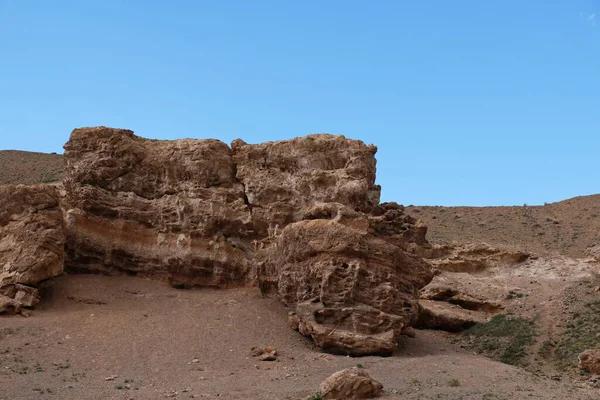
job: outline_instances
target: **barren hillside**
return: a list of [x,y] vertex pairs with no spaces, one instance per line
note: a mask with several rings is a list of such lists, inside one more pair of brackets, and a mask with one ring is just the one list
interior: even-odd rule
[[433,243],[457,244],[478,243],[483,242],[495,247],[505,247],[518,248],[539,255],[560,254],[572,257],[585,257],[587,249],[600,244],[600,195],[578,197],[542,206],[470,207],[413,206],[407,207],[407,213],[421,219],[428,227],[428,240]]
[[60,180],[64,171],[62,155],[31,152],[12,150],[0,150],[0,185],[13,184],[30,184],[55,182]]

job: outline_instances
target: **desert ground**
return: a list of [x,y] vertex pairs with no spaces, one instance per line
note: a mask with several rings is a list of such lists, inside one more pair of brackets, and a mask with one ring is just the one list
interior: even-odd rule
[[[311,341],[288,327],[286,308],[276,299],[264,297],[253,287],[218,290],[205,288],[176,289],[163,282],[136,277],[65,274],[48,282],[42,292],[42,300],[29,317],[0,316],[0,399],[122,399],[207,398],[236,399],[304,399],[317,392],[321,382],[334,372],[357,365],[383,384],[383,399],[600,399],[598,378],[577,368],[577,353],[600,346],[598,313],[600,221],[600,194],[540,206],[488,207],[406,207],[406,212],[428,225],[427,239],[434,245],[451,247],[461,268],[440,268],[433,282],[454,287],[460,294],[479,301],[467,311],[479,314],[473,318],[508,315],[523,325],[506,326],[510,334],[473,327],[460,332],[447,332],[442,329],[417,329],[415,338],[406,337],[391,357],[350,357],[322,353]],[[0,152],[0,184],[46,183],[62,177],[61,155],[5,151]],[[508,261],[488,258],[468,248],[483,244],[513,254],[525,254],[521,259]],[[250,355],[253,347],[275,346],[278,356],[277,361],[260,361]],[[503,351],[524,328],[524,344],[508,357]],[[469,267],[474,259],[477,268]]]

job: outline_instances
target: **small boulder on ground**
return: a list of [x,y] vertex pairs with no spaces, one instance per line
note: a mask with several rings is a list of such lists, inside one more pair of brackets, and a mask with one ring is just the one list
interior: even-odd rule
[[357,400],[374,398],[380,396],[383,386],[381,383],[373,379],[363,370],[356,367],[352,367],[335,373],[323,381],[320,386],[321,397],[325,400]]
[[594,374],[600,374],[600,350],[586,350],[580,354],[578,358],[579,360],[579,368],[587,371]]

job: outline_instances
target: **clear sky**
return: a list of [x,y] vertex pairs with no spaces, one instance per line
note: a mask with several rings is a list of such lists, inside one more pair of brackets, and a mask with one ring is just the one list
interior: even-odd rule
[[383,187],[382,200],[425,205],[505,205],[540,204],[600,191],[600,0],[405,1],[263,0],[96,0],[50,1],[0,0],[0,148],[60,153],[73,127],[103,125],[133,129],[140,136],[163,139],[216,137],[228,143],[239,136],[249,143],[290,138],[320,132],[341,134],[378,145],[378,181]]

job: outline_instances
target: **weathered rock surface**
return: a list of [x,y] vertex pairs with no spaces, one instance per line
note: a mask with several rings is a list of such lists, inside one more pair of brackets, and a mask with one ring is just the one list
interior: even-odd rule
[[496,313],[504,309],[501,301],[506,295],[506,287],[496,287],[487,282],[481,283],[472,275],[464,273],[443,273],[435,276],[433,280],[425,287],[421,291],[421,299],[447,302],[461,307],[468,310],[479,311],[490,313]]
[[335,373],[323,381],[320,386],[321,397],[325,400],[358,400],[374,398],[380,396],[383,386],[381,383],[371,378],[364,370],[353,367]]
[[580,354],[578,358],[579,360],[579,368],[583,370],[587,371],[591,373],[600,375],[600,350],[586,350]]
[[530,255],[521,251],[497,248],[494,248],[486,244],[466,245],[465,246],[439,245],[432,246],[431,250],[424,252],[424,255],[436,269],[441,271],[474,273],[483,271],[490,268],[502,266],[508,266],[522,263],[528,259]]
[[292,140],[251,145],[236,139],[230,148],[220,141],[187,139],[172,141],[150,140],[138,137],[128,130],[97,127],[75,129],[65,147],[64,214],[66,234],[66,265],[69,271],[114,274],[132,274],[167,281],[176,287],[205,286],[223,287],[258,283],[263,293],[277,295],[292,311],[291,324],[328,351],[355,355],[372,354],[389,354],[395,349],[397,336],[408,331],[417,318],[419,290],[432,279],[430,266],[417,255],[430,248],[425,238],[426,226],[404,213],[404,208],[394,203],[379,204],[380,187],[375,184],[375,146],[333,135],[313,135]]
[[418,328],[429,329],[436,329],[451,332],[460,332],[478,323],[486,322],[489,318],[489,314],[470,310],[464,309],[459,306],[445,302],[429,300],[421,300],[419,303],[419,316],[416,325]]
[[281,233],[274,244],[258,254],[256,260],[259,267],[259,284],[263,293],[276,292],[281,300],[295,312],[290,317],[290,324],[303,334],[311,337],[320,347],[330,352],[355,355],[379,354],[388,355],[397,347],[396,338],[415,321],[418,311],[418,290],[429,282],[432,277],[429,266],[419,258],[404,252],[401,248],[369,233],[367,227],[360,228],[332,220],[309,220],[288,225]]
[[35,284],[59,275],[63,272],[64,252],[64,231],[57,189],[52,185],[18,186],[7,185],[0,188],[0,312],[19,312],[22,307],[33,307],[39,300]]
[[283,229],[287,224],[304,219],[316,203],[337,203],[342,204],[355,211],[369,212],[379,204],[380,187],[375,185],[376,163],[374,155],[378,149],[374,146],[366,146],[363,142],[327,134],[319,134],[290,140],[250,145],[238,139],[232,143],[234,161],[237,166],[237,178],[244,184],[247,197],[256,221],[269,225],[271,229]]
[[197,140],[187,139],[172,141],[149,140],[135,136],[132,131],[101,127],[75,129],[65,147],[67,174],[65,184],[68,208],[66,220],[67,232],[68,268],[74,271],[137,274],[170,281],[174,286],[225,286],[247,283],[253,250],[251,241],[256,235],[242,185],[236,178],[236,170],[228,145],[216,140]]

